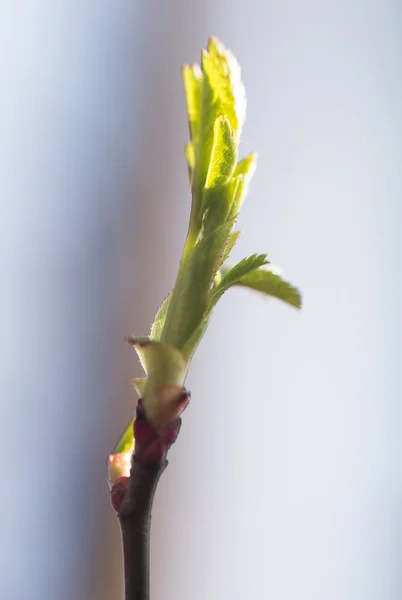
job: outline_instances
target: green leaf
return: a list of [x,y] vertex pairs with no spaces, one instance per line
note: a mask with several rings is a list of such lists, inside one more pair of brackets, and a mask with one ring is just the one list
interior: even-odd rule
[[288,282],[282,279],[282,277],[278,274],[266,267],[262,267],[246,274],[236,283],[239,285],[250,288],[254,290],[262,292],[268,295],[279,299],[297,308],[301,308],[302,304],[302,300],[300,291]]
[[204,191],[204,201],[206,207],[203,222],[203,236],[207,236],[218,228],[223,223],[228,222],[228,215],[232,201],[231,188],[227,185],[225,186],[213,187]]
[[221,265],[227,260],[238,239],[240,235],[240,231],[235,231],[230,234],[230,235],[221,257]]
[[214,38],[209,38],[207,50],[202,50],[201,63],[203,79],[198,141],[196,147],[196,152],[194,185],[198,199],[197,209],[199,209],[202,200],[200,196],[204,187],[210,165],[214,138],[214,125],[217,118],[221,117],[227,119],[230,125],[236,144],[238,144],[243,123],[245,119],[245,109],[246,103],[244,87],[241,81],[241,75],[240,68],[235,58]]
[[203,200],[201,209],[201,213],[204,214],[203,227],[203,236],[207,235],[228,220],[228,216],[233,200],[231,187],[227,185],[233,173],[236,166],[237,154],[237,146],[232,133],[229,122],[221,116],[215,121],[214,130],[214,141],[211,160],[207,176],[206,186],[203,192]]
[[195,152],[194,145],[191,141],[185,145],[185,157],[189,168],[190,174],[190,184],[191,182],[191,176],[195,166]]
[[229,270],[225,275],[222,280],[222,284],[226,285],[229,284],[234,283],[239,280],[243,276],[249,272],[260,267],[269,263],[266,254],[255,254],[251,256],[243,259]]
[[237,156],[237,145],[228,119],[221,116],[215,120],[214,127],[214,133],[212,150],[210,163],[206,178],[205,186],[207,189],[219,186],[223,186],[227,184],[232,176],[236,166]]
[[187,110],[190,134],[190,139],[193,141],[197,139],[199,131],[203,79],[202,72],[198,64],[192,65],[184,65],[182,68],[182,74],[185,92]]
[[156,316],[153,324],[151,328],[150,339],[154,341],[159,341],[161,336],[164,325],[166,318],[167,311],[170,303],[172,293],[170,293],[165,299],[160,308]]
[[221,42],[214,37],[208,39],[207,52],[204,56],[208,55],[207,59],[202,61],[203,71],[208,80],[214,92],[214,97],[218,105],[218,109],[217,113],[223,115],[228,118],[232,128],[236,135],[237,141],[239,141],[241,130],[245,120],[246,102],[245,90],[241,80],[241,70],[239,64],[230,51],[225,48]]
[[193,333],[183,346],[182,352],[186,359],[190,362],[193,355],[209,324],[210,315],[202,319],[200,323],[196,328]]
[[182,261],[168,310],[165,323],[160,340],[177,348],[182,349],[208,312],[210,289],[219,264],[220,257],[224,249],[235,221],[233,219],[224,223],[198,241],[186,259]]
[[133,450],[134,444],[133,427],[134,419],[132,419],[125,429],[118,442],[114,448],[111,454],[118,454],[128,452]]
[[242,260],[234,266],[225,271],[217,288],[211,291],[211,306],[215,305],[217,301],[230,286],[241,282],[243,277],[262,266],[268,264],[267,255],[265,254],[255,254]]
[[231,182],[233,199],[229,214],[229,218],[236,217],[239,213],[243,202],[248,192],[250,182],[255,172],[257,164],[257,154],[253,152],[248,156],[240,161],[237,165]]
[[246,157],[238,162],[234,174],[235,176],[240,175],[248,176],[251,178],[255,171],[256,167],[256,163],[258,156],[256,152],[252,152]]
[[215,121],[214,130],[214,142],[211,160],[203,193],[203,201],[201,211],[204,216],[203,224],[204,228],[204,235],[208,235],[209,233],[228,220],[231,209],[235,200],[235,195],[237,191],[233,186],[228,185],[236,167],[237,153],[237,145],[233,136],[228,120],[220,117]]
[[[200,209],[202,200],[202,194],[210,163],[214,137],[214,124],[217,118],[223,114],[217,110],[217,105],[213,89],[209,80],[204,74],[200,114],[199,132],[195,146],[195,161],[193,185],[198,201],[197,208]],[[205,57],[206,51],[202,52],[202,68],[204,73],[204,62],[208,60],[209,56]],[[203,215],[198,215],[199,219]]]

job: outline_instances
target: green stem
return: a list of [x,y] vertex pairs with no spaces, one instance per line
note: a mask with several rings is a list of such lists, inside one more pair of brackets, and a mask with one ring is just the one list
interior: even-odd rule
[[[182,285],[188,276],[188,263],[191,257],[192,252],[196,244],[201,228],[201,224],[199,216],[200,208],[200,201],[199,196],[193,188],[192,193],[192,203],[188,230],[180,264],[166,317],[165,323],[161,334],[160,341],[164,342],[176,347],[180,348],[179,340],[177,338],[177,333],[178,325],[182,319],[180,314],[182,303],[178,301],[183,294],[183,289],[184,285]],[[185,312],[190,311],[189,306]]]

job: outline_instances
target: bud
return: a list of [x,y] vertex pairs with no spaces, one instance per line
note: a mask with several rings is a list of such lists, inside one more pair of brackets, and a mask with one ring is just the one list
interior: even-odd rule
[[[176,415],[173,420],[168,423],[161,429],[156,430],[148,418],[141,398],[137,405],[136,417],[134,423],[134,433],[136,441],[134,456],[135,461],[145,467],[150,467],[160,464],[167,452],[169,448],[175,441],[180,430],[181,424],[181,419]],[[178,402],[181,411],[187,406],[190,397],[186,390],[182,389],[182,397]]]
[[132,451],[114,454],[110,454],[108,458],[108,480],[111,488],[117,480],[121,478],[128,478],[130,474],[131,465],[131,461]]
[[130,481],[130,477],[120,477],[114,484],[111,490],[111,503],[115,511],[118,513],[125,495],[128,489]]

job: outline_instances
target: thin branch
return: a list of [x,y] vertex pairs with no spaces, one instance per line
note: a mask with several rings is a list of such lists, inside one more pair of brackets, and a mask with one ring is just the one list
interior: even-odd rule
[[152,468],[142,466],[134,459],[130,475],[130,484],[121,506],[118,516],[122,533],[124,560],[125,586],[125,600],[149,600],[149,552],[150,536],[151,514],[154,495],[159,478],[167,465],[166,458],[161,465],[156,465]]
[[[149,556],[151,515],[153,500],[158,481],[168,463],[166,456],[170,446],[176,441],[181,425],[181,419],[177,418],[160,432],[156,432],[147,419],[141,400],[139,400],[134,425],[135,446],[129,478],[122,478],[116,482],[111,491],[112,503],[115,508],[121,526],[123,546],[125,582],[125,600],[149,600]],[[189,395],[183,389],[183,402],[188,403]]]

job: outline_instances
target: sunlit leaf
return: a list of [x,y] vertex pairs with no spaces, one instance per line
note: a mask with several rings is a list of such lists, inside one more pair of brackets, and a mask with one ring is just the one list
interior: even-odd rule
[[231,185],[233,189],[233,199],[229,214],[229,217],[234,217],[239,214],[242,204],[248,192],[250,182],[255,172],[257,164],[257,153],[251,153],[250,155],[240,161],[237,165],[232,178]]
[[265,254],[255,254],[242,260],[234,266],[225,271],[222,276],[219,286],[211,291],[211,304],[214,305],[217,301],[228,288],[237,283],[240,283],[243,277],[262,266],[268,264],[267,255]]
[[190,134],[190,139],[193,141],[197,139],[199,131],[201,109],[202,89],[203,76],[199,65],[196,64],[192,65],[184,65],[182,68],[182,73],[184,86]]
[[208,312],[210,290],[214,277],[219,266],[220,257],[224,249],[235,220],[230,220],[220,226],[198,241],[184,265],[185,268],[180,268],[171,300],[162,334],[160,340],[181,350]]
[[280,275],[265,267],[262,267],[246,274],[236,284],[247,287],[279,299],[297,308],[301,308],[302,304],[302,299],[300,291],[290,283],[282,279]]
[[207,50],[202,50],[201,63],[203,78],[198,140],[195,153],[195,164],[194,177],[195,195],[197,200],[195,209],[199,210],[202,201],[201,196],[206,180],[211,161],[214,136],[214,124],[218,117],[226,119],[230,125],[233,137],[237,147],[245,117],[246,101],[244,87],[241,81],[241,74],[239,65],[231,53],[215,38],[209,38]]
[[208,39],[207,52],[211,60],[202,61],[203,70],[214,92],[214,97],[219,105],[218,114],[221,114],[228,118],[238,142],[245,119],[246,107],[246,100],[245,89],[241,79],[241,70],[238,62],[230,51],[224,47],[222,43],[214,36]]
[[191,141],[185,145],[185,156],[188,166],[190,174],[190,184],[191,182],[191,176],[195,166],[195,152],[194,145]]
[[237,155],[237,147],[229,121],[223,117],[218,117],[214,124],[214,134],[211,158],[205,184],[206,189],[214,187],[227,185],[236,167]]

